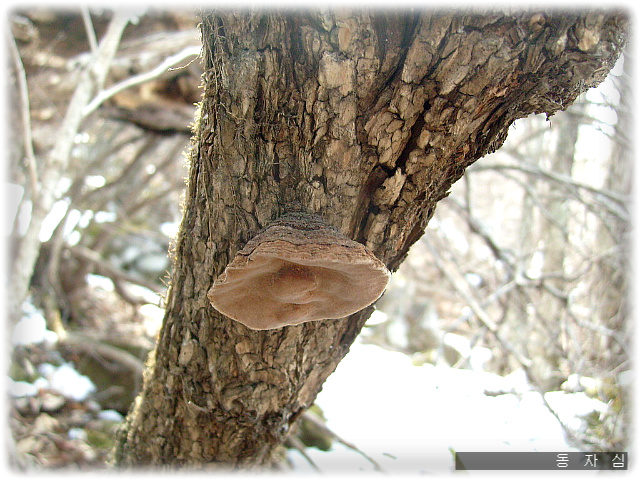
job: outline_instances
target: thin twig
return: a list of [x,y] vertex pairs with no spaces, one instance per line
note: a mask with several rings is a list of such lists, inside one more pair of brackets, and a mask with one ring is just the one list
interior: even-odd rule
[[489,330],[504,349],[513,355],[516,360],[524,367],[529,368],[532,364],[531,360],[527,358],[515,350],[502,336],[499,331],[499,326],[492,320],[487,312],[483,309],[479,303],[467,289],[467,284],[459,275],[455,275],[444,264],[435,247],[427,237],[425,237],[425,242],[432,255],[435,265],[453,287],[461,296],[482,324]]
[[89,10],[87,6],[81,6],[81,12],[87,35],[88,40],[92,54],[96,52],[98,48],[98,44],[96,35],[94,27],[91,19]]
[[21,117],[23,128],[23,138],[27,167],[29,176],[31,200],[33,203],[37,202],[39,189],[38,188],[39,181],[35,154],[33,147],[33,137],[30,112],[30,105],[26,72],[14,37],[10,34],[10,46],[15,65],[20,94],[21,108]]
[[[544,169],[538,166],[525,163],[518,163],[517,165],[501,164],[489,164],[475,165],[470,167],[469,171],[478,171],[491,170],[495,171],[502,170],[513,170],[520,171],[527,174],[544,177],[555,182],[568,185],[572,187],[588,191],[594,194],[605,197],[623,206],[629,203],[629,196],[612,191],[579,182],[566,175]],[[507,148],[506,152],[515,157],[517,153]]]
[[325,425],[325,423],[315,414],[309,411],[305,411],[302,415],[303,418],[311,423],[326,434],[329,435],[348,448],[360,454],[371,463],[376,471],[384,472],[384,471],[380,465],[376,461],[354,445],[339,436]]
[[298,451],[307,461],[316,472],[321,473],[320,469],[306,452],[304,443],[297,438],[293,436],[288,436],[284,444]]
[[93,112],[103,103],[110,98],[126,89],[154,79],[164,74],[178,63],[191,56],[198,56],[200,53],[200,47],[194,46],[190,46],[175,54],[167,58],[161,63],[150,71],[131,77],[104,90],[97,95],[83,110],[83,115],[87,116]]

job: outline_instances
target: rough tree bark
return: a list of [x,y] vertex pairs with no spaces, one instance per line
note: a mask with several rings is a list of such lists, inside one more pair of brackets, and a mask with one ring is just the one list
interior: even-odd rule
[[324,11],[284,12],[244,10],[203,14],[204,95],[195,125],[183,221],[175,244],[173,273],[163,326],[148,366],[144,387],[120,432],[115,453],[117,466],[167,465],[236,467],[263,467],[276,464],[280,447],[294,421],[314,400],[326,378],[336,369],[372,310],[371,306],[345,319],[313,322],[269,331],[253,331],[219,314],[209,303],[205,293],[240,248],[271,220],[296,205],[318,214],[349,237],[367,246],[394,272],[414,242],[420,238],[436,206],[469,164],[502,145],[512,121],[535,112],[553,113],[568,106],[579,93],[603,80],[625,43],[628,19],[623,11],[547,12]]

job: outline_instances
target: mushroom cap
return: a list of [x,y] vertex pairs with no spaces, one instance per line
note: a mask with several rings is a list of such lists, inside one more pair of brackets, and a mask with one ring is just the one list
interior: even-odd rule
[[358,311],[376,301],[384,291],[390,277],[389,271],[364,245],[349,239],[333,228],[325,224],[319,217],[298,212],[281,217],[248,242],[216,280],[207,295],[212,305],[220,312],[252,329],[260,330],[277,328],[317,320],[342,318]]

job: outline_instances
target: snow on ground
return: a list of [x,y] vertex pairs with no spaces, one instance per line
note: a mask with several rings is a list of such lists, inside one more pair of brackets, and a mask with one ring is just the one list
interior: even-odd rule
[[19,345],[36,344],[42,342],[56,343],[57,339],[57,335],[53,332],[46,329],[46,321],[41,311],[36,308],[27,300],[22,306],[23,316],[18,322],[14,328],[12,336],[12,344],[15,346]]
[[[455,466],[452,451],[578,451],[567,443],[562,427],[545,406],[538,392],[526,391],[519,376],[503,377],[485,372],[477,372],[430,365],[414,366],[409,358],[401,353],[386,351],[374,345],[365,345],[356,342],[349,353],[326,383],[316,402],[324,411],[330,429],[374,459],[386,473],[411,474],[434,474],[451,472]],[[328,473],[374,472],[374,465],[360,454],[335,442],[331,451],[323,452],[313,448],[307,449],[307,453],[321,470]],[[553,392],[546,395],[547,400],[557,411],[563,421],[575,427],[577,416],[607,408],[603,403],[581,394]],[[314,471],[305,459],[294,451],[290,456],[298,472]],[[493,396],[486,396],[484,390],[520,392]]]
[[[414,366],[407,355],[356,342],[349,353],[326,382],[316,401],[323,410],[330,429],[375,460],[385,473],[426,474],[448,473],[453,471],[454,459],[452,451],[577,451],[567,443],[562,427],[545,406],[539,394],[530,390],[523,376],[519,372],[503,377],[487,372],[457,369],[429,364]],[[34,396],[39,388],[48,388],[80,402],[96,388],[91,381],[66,363],[58,367],[44,363],[39,370],[42,376],[32,385],[25,382],[10,382],[9,390],[13,397]],[[340,473],[375,472],[374,464],[359,453],[335,441],[332,450],[326,453],[311,447],[306,452],[323,473]],[[581,425],[580,416],[606,409],[606,405],[581,393],[550,392],[544,396],[565,423],[575,430]],[[15,327],[12,340],[15,345],[55,340],[55,333],[47,331],[42,313],[25,302],[25,317]],[[310,464],[297,452],[291,451],[289,455],[297,473],[314,472]],[[486,392],[514,392],[491,397]]]

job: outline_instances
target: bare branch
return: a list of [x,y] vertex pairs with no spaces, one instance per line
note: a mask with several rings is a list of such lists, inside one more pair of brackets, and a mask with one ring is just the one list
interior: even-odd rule
[[499,331],[499,326],[495,323],[481,306],[468,289],[468,285],[458,272],[452,272],[444,263],[435,247],[429,239],[425,236],[425,242],[431,253],[435,264],[439,270],[463,299],[479,320],[493,335],[504,348],[507,351],[512,354],[517,361],[524,367],[529,368],[531,365],[531,360],[525,357],[515,350],[502,336]]
[[96,38],[95,30],[92,23],[89,10],[87,6],[81,6],[80,8],[84,25],[87,32],[87,36],[91,51],[93,53],[97,52],[98,47],[97,36]]
[[30,185],[31,201],[35,203],[38,199],[38,195],[39,191],[38,186],[39,183],[36,158],[33,147],[33,134],[31,122],[29,94],[25,70],[13,35],[10,35],[10,46],[15,66],[20,94],[21,108],[21,116],[23,131],[23,140]]
[[156,285],[121,270],[117,268],[105,261],[95,252],[86,248],[78,246],[68,247],[69,252],[76,257],[90,262],[95,265],[96,271],[105,276],[111,278],[114,282],[126,281],[130,283],[142,286],[157,294],[160,294]]
[[65,332],[60,340],[64,344],[76,350],[80,350],[90,354],[102,356],[110,359],[134,372],[137,376],[142,377],[144,366],[142,361],[130,353],[125,350],[100,341],[96,339],[87,336],[72,332]]
[[87,105],[83,109],[83,115],[87,116],[97,109],[104,102],[115,95],[127,89],[154,79],[160,77],[172,69],[172,67],[190,57],[197,57],[200,53],[201,47],[190,46],[164,60],[164,61],[150,71],[131,77],[101,92]]
[[320,473],[321,471],[319,468],[311,458],[306,452],[304,443],[295,436],[288,436],[285,442],[286,446],[293,448],[299,452],[307,461],[315,471]]
[[[628,196],[604,189],[595,187],[575,180],[568,176],[546,170],[536,165],[524,162],[512,165],[500,164],[475,164],[468,169],[469,172],[492,170],[496,171],[505,170],[511,170],[520,171],[532,175],[540,176],[565,185],[588,191],[599,196],[605,197],[620,205],[623,209],[629,203],[630,199]],[[627,222],[629,218],[627,214],[616,209],[615,213]],[[506,149],[504,150],[513,156],[518,154],[512,150]]]

